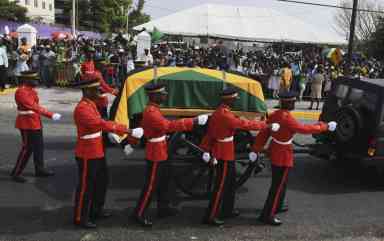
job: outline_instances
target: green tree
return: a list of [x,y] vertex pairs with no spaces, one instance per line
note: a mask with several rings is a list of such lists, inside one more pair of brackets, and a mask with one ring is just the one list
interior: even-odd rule
[[151,17],[143,12],[144,7],[145,3],[145,0],[138,0],[137,7],[130,13],[129,18],[129,29],[131,29],[134,27],[150,21],[151,19]]
[[376,28],[375,32],[371,35],[371,39],[369,41],[367,45],[367,51],[368,55],[373,57],[382,61],[384,60],[384,17],[380,17],[379,19],[379,23],[376,27]]
[[[383,15],[376,12],[362,11],[358,11],[356,21],[356,36],[355,36],[358,41],[365,41],[369,39],[371,35],[375,30],[379,17]],[[352,11],[348,9],[338,9],[335,16],[336,30],[344,36],[349,36],[350,26],[351,21]],[[384,8],[380,2],[375,0],[359,0],[359,9],[362,9],[378,11],[383,11]],[[347,0],[341,0],[341,6],[351,8],[354,1]]]
[[10,2],[9,0],[0,0],[0,18],[3,19],[14,21],[26,22],[30,19],[26,16],[27,10],[26,8],[18,5],[14,1]]
[[[141,0],[138,1],[135,7],[133,7],[133,0],[78,0],[78,20],[78,24],[84,28],[102,32],[117,32],[126,30],[127,16],[129,10],[134,9],[129,14],[129,26],[131,27],[149,21],[150,17],[142,12],[144,7],[145,1]],[[71,1],[69,1],[64,8],[65,14],[70,14],[72,8]],[[64,24],[70,24],[69,22]]]

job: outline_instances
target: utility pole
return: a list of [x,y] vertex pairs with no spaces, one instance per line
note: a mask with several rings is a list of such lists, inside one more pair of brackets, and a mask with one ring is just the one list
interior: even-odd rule
[[354,0],[353,5],[351,21],[350,28],[350,32],[348,49],[348,53],[347,66],[345,66],[349,69],[347,69],[347,73],[349,74],[351,65],[352,63],[353,43],[354,45],[355,30],[356,20],[357,14],[358,0]]
[[120,28],[121,32],[123,32],[124,24],[125,20],[124,22],[124,14],[125,16],[124,11],[124,6],[122,5],[120,6],[121,14],[121,19],[122,21],[121,26],[121,30]]
[[127,19],[126,26],[127,38],[129,34],[129,16],[130,6],[127,6]]
[[72,36],[75,37],[76,35],[76,0],[72,0]]

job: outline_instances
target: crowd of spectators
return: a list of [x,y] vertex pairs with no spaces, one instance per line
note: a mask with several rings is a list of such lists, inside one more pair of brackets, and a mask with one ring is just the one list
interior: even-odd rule
[[[251,51],[245,51],[241,48],[231,50],[224,46],[222,41],[218,41],[218,43],[208,48],[193,46],[182,48],[175,48],[165,44],[155,45],[152,51],[154,64],[158,66],[175,66],[200,67],[224,70],[237,72],[254,78],[258,80],[263,84],[263,88],[266,95],[276,99],[278,94],[282,90],[292,90],[298,93],[299,99],[308,98],[319,106],[319,102],[327,93],[331,89],[333,81],[344,74],[346,67],[346,55],[340,63],[335,63],[324,55],[324,48],[312,46],[306,46],[296,47],[290,51],[282,51],[280,46],[271,45],[262,49]],[[358,78],[362,77],[371,78],[383,78],[384,74],[382,62],[374,60],[355,53],[352,57],[352,66],[349,67],[349,71],[352,76]],[[314,107],[312,102],[310,108]]]
[[[84,59],[83,46],[92,46],[95,50],[94,56],[96,65],[102,72],[107,83],[117,87],[121,86],[130,72],[139,66],[175,66],[200,67],[237,72],[254,78],[262,82],[266,97],[276,98],[280,90],[292,90],[297,92],[299,98],[310,97],[313,102],[318,104],[331,88],[333,81],[344,73],[345,67],[345,62],[335,64],[323,55],[324,48],[309,46],[305,46],[282,50],[278,45],[268,45],[261,49],[246,51],[241,48],[229,49],[220,41],[209,47],[175,45],[164,43],[153,45],[151,49],[145,49],[143,56],[136,56],[136,47],[129,45],[128,41],[119,36],[112,40],[88,40],[81,37],[76,39],[40,39],[33,48],[27,44],[26,39],[22,39],[20,44],[16,39],[12,39],[8,37],[0,38],[0,92],[8,84],[17,84],[17,77],[21,71],[32,69],[40,73],[41,84],[50,87],[54,85],[65,85],[75,81],[80,72],[80,65]],[[383,65],[378,61],[355,54],[349,71],[356,77],[378,78],[383,77]]]

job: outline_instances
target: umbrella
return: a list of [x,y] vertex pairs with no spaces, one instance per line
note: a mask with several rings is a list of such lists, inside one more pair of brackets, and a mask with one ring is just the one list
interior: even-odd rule
[[18,33],[16,32],[10,32],[9,35],[11,38],[18,38]]
[[66,32],[54,32],[51,34],[53,39],[57,39],[59,40],[69,38],[67,39],[72,39],[72,35],[70,33]]
[[333,64],[338,65],[342,62],[344,53],[340,48],[331,48],[327,49],[324,49],[322,53],[324,57],[330,60]]

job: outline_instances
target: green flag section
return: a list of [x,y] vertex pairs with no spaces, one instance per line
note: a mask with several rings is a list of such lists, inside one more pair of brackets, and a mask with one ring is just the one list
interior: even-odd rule
[[152,42],[156,42],[160,40],[164,35],[164,33],[160,32],[155,26],[154,29],[152,33],[151,38]]
[[234,109],[238,111],[266,113],[267,111],[261,86],[257,81],[240,75],[228,73],[224,75],[221,71],[199,68],[161,67],[155,71],[152,69],[147,69],[133,74],[128,77],[122,90],[114,120],[120,123],[127,124],[133,115],[143,112],[148,100],[144,90],[145,85],[154,81],[166,84],[169,95],[167,101],[161,108],[187,110],[195,109],[212,110],[216,108],[220,101],[220,94],[223,89],[230,86],[237,88],[241,97],[236,103]]

